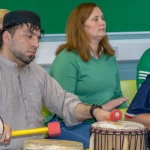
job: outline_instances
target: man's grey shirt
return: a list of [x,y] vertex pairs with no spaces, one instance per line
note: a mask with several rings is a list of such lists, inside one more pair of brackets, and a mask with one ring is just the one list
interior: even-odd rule
[[[74,125],[80,123],[76,119],[74,111],[75,111],[75,108],[80,102],[77,96],[74,95],[63,90],[55,80],[41,67],[33,62],[25,66],[19,73],[17,68],[17,64],[14,63],[6,59],[0,55],[0,115],[3,119],[5,123],[9,125],[13,130],[21,130],[31,128],[36,128],[44,126],[43,125],[42,110],[42,104],[44,104],[53,112],[57,114],[64,119],[67,125]],[[41,138],[41,134],[40,136],[13,137],[9,145],[5,146],[0,145],[0,150],[9,149],[13,149],[22,148],[24,140],[28,138]]]

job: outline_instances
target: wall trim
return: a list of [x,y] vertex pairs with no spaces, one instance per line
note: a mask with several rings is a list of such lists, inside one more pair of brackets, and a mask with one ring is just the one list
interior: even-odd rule
[[[139,59],[143,53],[146,49],[150,48],[150,33],[149,31],[145,32],[147,31],[143,32],[111,32],[107,33],[108,36],[110,40],[110,42],[116,53],[116,57],[119,62],[124,62],[135,61],[139,60]],[[46,66],[51,64],[53,61],[55,57],[55,53],[56,49],[60,44],[64,43],[66,38],[66,34],[46,34],[41,38],[39,49],[38,49],[35,61],[37,64],[44,65]]]

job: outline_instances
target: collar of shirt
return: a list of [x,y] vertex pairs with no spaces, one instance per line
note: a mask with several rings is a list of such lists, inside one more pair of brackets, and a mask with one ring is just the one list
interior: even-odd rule
[[103,51],[103,48],[99,53],[98,57],[97,55],[96,57],[91,49],[90,52],[91,56],[92,56],[97,59],[99,58]]

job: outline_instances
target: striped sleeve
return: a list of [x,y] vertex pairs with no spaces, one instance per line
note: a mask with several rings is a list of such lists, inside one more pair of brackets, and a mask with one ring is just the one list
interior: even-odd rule
[[150,49],[149,49],[145,51],[141,57],[138,63],[137,68],[137,75],[136,79],[137,83],[137,89],[139,89],[139,88],[144,81],[145,81],[147,77],[150,73]]

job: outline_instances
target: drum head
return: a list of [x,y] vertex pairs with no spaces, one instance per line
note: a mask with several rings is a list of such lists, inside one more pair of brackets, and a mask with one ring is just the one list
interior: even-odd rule
[[83,150],[83,144],[79,142],[69,141],[65,140],[61,140],[45,139],[36,139],[32,140],[26,140],[24,143],[24,148],[22,149],[27,150],[38,150],[36,149],[41,150]]
[[92,124],[91,128],[99,130],[103,129],[101,130],[108,130],[108,132],[111,131],[115,130],[116,131],[129,131],[144,130],[145,128],[146,127],[142,124],[136,122],[126,121],[121,121],[113,122],[109,121],[111,122],[105,121],[99,121],[101,122],[96,122]]

